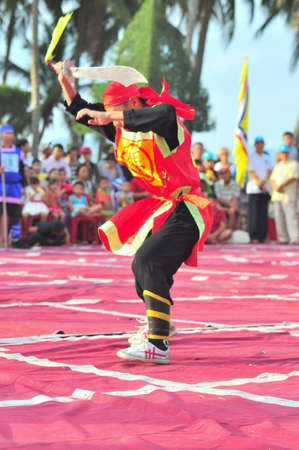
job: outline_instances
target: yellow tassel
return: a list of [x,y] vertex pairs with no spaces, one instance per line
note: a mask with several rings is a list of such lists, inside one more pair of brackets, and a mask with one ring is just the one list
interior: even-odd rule
[[44,59],[46,63],[52,59],[53,59],[53,52],[60,39],[60,38],[64,31],[68,23],[72,16],[73,12],[70,12],[64,16],[60,17],[55,28],[54,29],[52,34],[52,38],[50,43],[46,54]]

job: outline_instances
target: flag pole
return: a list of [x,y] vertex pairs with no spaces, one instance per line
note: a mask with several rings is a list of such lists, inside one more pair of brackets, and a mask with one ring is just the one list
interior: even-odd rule
[[[7,249],[8,245],[7,232],[7,211],[6,194],[5,173],[3,169],[3,173],[1,174],[2,194],[2,226],[4,249]],[[0,150],[1,168],[4,169],[2,156],[2,146],[0,146]]]

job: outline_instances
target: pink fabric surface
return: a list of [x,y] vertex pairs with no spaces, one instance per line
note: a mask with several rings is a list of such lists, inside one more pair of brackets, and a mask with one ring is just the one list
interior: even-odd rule
[[[171,364],[167,366],[134,364],[117,358],[116,350],[127,346],[127,333],[135,331],[140,324],[137,320],[144,316],[144,305],[136,297],[131,269],[131,258],[112,255],[98,246],[0,251],[0,449],[47,449],[51,450],[74,449],[86,450],[105,449],[295,449],[299,448],[299,299],[298,276],[299,254],[296,246],[244,246],[207,246],[200,256],[198,269],[183,266],[176,276],[173,292],[172,318],[179,332],[171,340]],[[65,331],[65,335],[54,334],[59,330]]]

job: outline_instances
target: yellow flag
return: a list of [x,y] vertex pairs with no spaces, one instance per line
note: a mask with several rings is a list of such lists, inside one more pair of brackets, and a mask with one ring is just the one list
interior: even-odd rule
[[70,12],[64,16],[60,17],[54,30],[53,30],[51,42],[50,43],[46,54],[44,59],[46,63],[53,58],[53,52],[70,19],[71,19],[73,12]]
[[234,132],[234,147],[233,154],[236,166],[236,180],[243,188],[248,164],[248,110],[249,102],[248,79],[247,73],[248,65],[248,60],[246,57],[242,72],[240,81],[241,83],[241,87],[239,95],[239,109],[238,114],[237,125]]

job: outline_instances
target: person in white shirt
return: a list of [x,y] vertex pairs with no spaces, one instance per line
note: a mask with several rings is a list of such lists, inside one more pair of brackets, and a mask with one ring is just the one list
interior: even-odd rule
[[284,144],[281,144],[278,149],[279,157],[279,161],[275,166],[271,175],[270,179],[273,191],[272,196],[272,200],[274,207],[274,214],[275,222],[279,243],[286,244],[299,244],[299,226],[296,211],[296,193],[299,174],[299,165],[297,161],[290,161],[290,147]]
[[48,174],[53,169],[57,169],[64,168],[66,173],[67,180],[71,179],[71,172],[70,168],[68,164],[65,160],[64,157],[64,153],[63,146],[60,144],[55,144],[52,151],[51,156],[50,156],[42,162],[42,171]]
[[249,179],[246,190],[249,201],[248,213],[249,227],[249,233],[252,243],[261,243],[266,240],[268,228],[268,205],[270,197],[269,192],[270,187],[269,182],[269,178],[271,174],[271,165],[270,156],[263,152],[265,143],[263,137],[257,136],[254,141],[255,151],[249,158],[249,163],[248,167]]

